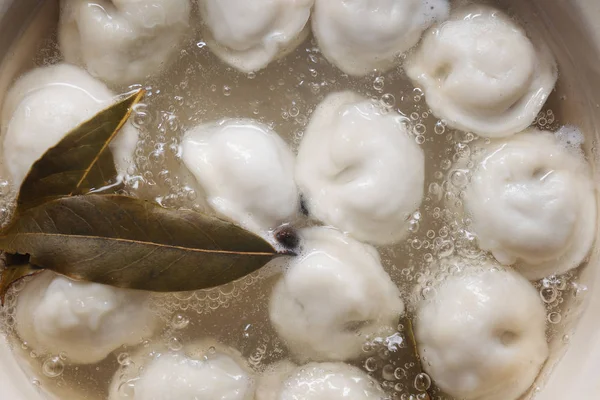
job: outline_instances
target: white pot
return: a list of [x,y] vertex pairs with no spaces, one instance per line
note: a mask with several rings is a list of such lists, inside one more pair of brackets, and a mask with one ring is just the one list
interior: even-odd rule
[[[533,18],[526,18],[551,44],[560,64],[561,83],[558,89],[567,99],[558,111],[560,119],[576,124],[590,136],[600,139],[600,61],[600,0],[498,0],[510,5],[521,15],[537,16]],[[536,396],[536,400],[549,400],[573,398],[587,399],[600,397],[600,277],[599,252],[596,248],[589,266],[584,272],[580,281],[588,287],[584,303],[576,313],[572,313],[572,321],[564,333],[570,336],[569,344],[565,346],[559,338],[553,345],[553,357],[540,377],[538,385],[542,388]],[[4,93],[17,72],[31,62],[34,44],[51,29],[48,21],[56,21],[58,0],[0,0],[0,94]],[[0,398],[10,400],[35,400],[43,397],[15,361],[7,344],[0,338]],[[596,174],[600,174],[600,161],[594,160]],[[30,28],[22,31],[31,21]]]

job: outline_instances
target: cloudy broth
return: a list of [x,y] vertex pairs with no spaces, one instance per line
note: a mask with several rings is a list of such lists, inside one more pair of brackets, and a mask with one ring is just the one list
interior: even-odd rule
[[[130,168],[125,189],[127,194],[155,201],[166,207],[207,211],[202,201],[202,192],[179,160],[179,147],[184,132],[193,126],[223,118],[252,118],[269,125],[296,151],[312,112],[327,94],[343,90],[353,90],[380,103],[383,108],[402,115],[413,139],[424,149],[426,160],[425,196],[420,208],[411,217],[411,235],[395,245],[379,247],[384,267],[408,299],[416,284],[431,279],[444,279],[429,268],[440,260],[458,255],[474,259],[486,257],[479,249],[467,222],[446,206],[450,203],[460,203],[463,190],[474,163],[468,162],[482,144],[475,135],[451,129],[431,114],[422,91],[411,84],[400,66],[383,75],[371,74],[362,78],[349,77],[327,62],[311,37],[288,56],[255,73],[245,74],[223,64],[208,48],[199,33],[193,32],[173,64],[163,75],[137,85],[112,88],[121,93],[144,87],[148,91],[144,104],[137,106],[131,120],[141,133],[135,156],[135,167]],[[17,283],[7,298],[7,304],[0,311],[0,327],[8,338],[16,356],[40,391],[71,399],[106,399],[110,382],[120,366],[129,363],[129,356],[139,348],[161,344],[174,351],[208,336],[239,350],[258,374],[270,363],[290,357],[285,344],[278,338],[269,321],[268,308],[270,293],[279,273],[277,267],[258,272],[225,287],[186,293],[153,294],[149,306],[164,322],[164,330],[136,346],[119,348],[103,361],[93,365],[70,365],[62,354],[37,354],[14,333],[14,313],[19,291],[26,282]],[[386,338],[373,338],[365,347],[365,356],[354,363],[379,381],[392,399],[423,399],[423,386],[416,377],[420,371],[409,345],[403,339],[398,347],[390,346]],[[536,284],[548,312],[548,340],[568,342],[569,336],[563,332],[562,324],[585,292],[575,271],[563,276],[546,278]],[[561,100],[552,97],[534,123],[541,129],[556,130],[562,125],[556,113]],[[39,66],[61,61],[55,41],[47,38],[40,46],[34,61]],[[4,222],[9,218],[15,191],[4,179],[0,184]],[[437,399],[450,398],[433,386],[427,391]],[[399,319],[398,336],[405,339],[406,328]],[[314,224],[303,219],[293,222],[299,226]]]

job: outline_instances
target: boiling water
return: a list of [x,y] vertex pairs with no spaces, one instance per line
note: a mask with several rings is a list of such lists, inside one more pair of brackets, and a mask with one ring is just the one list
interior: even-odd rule
[[[142,132],[135,154],[135,166],[130,169],[125,190],[128,194],[156,201],[166,207],[204,210],[201,191],[182,166],[178,157],[179,145],[183,132],[195,125],[226,117],[253,118],[270,125],[296,150],[313,109],[328,93],[351,89],[377,101],[391,112],[402,114],[412,136],[426,153],[426,194],[421,207],[411,218],[411,235],[400,244],[379,248],[385,269],[405,294],[411,293],[417,283],[444,279],[443,274],[432,273],[430,266],[442,259],[458,255],[474,259],[485,257],[469,230],[468,222],[461,219],[446,205],[461,202],[462,190],[468,182],[473,163],[468,160],[477,152],[480,143],[474,135],[453,130],[431,115],[421,90],[412,86],[400,67],[386,74],[355,78],[345,76],[322,57],[314,41],[308,40],[289,56],[258,73],[244,74],[222,64],[209,50],[199,36],[194,34],[166,74],[141,85],[114,89],[123,92],[142,87],[148,91],[145,103],[136,107],[131,122]],[[268,301],[276,276],[266,269],[222,288],[185,293],[152,295],[151,307],[163,319],[166,327],[162,333],[139,345],[148,347],[160,342],[174,351],[201,338],[212,337],[239,350],[259,373],[269,364],[288,357],[287,350],[269,324]],[[26,284],[22,281],[14,287],[0,313],[2,332],[8,336],[16,354],[36,385],[44,392],[53,393],[62,398],[105,399],[111,378],[120,365],[131,364],[130,355],[137,349],[123,347],[95,366],[69,366],[64,354],[39,356],[14,334],[14,313],[18,291]],[[419,368],[406,341],[406,327],[400,323],[397,334],[387,338],[374,338],[364,346],[365,358],[355,363],[381,382],[393,400],[423,399],[425,389],[437,399],[447,399],[425,375],[419,375]],[[569,342],[562,325],[587,289],[578,283],[576,273],[548,278],[535,283],[548,311],[548,340],[553,343]],[[48,40],[41,44],[34,62],[44,65],[61,61],[54,40]],[[547,108],[536,118],[536,126],[554,131],[561,125],[552,109]],[[6,182],[0,182],[0,194],[5,200],[1,210],[5,222],[10,213],[12,193]],[[555,111],[558,99],[551,99],[548,103]],[[295,221],[299,227],[309,222]]]

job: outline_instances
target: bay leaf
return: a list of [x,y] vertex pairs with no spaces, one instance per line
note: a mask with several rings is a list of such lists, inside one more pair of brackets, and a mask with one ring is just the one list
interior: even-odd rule
[[28,255],[28,262],[37,268],[48,269],[76,280],[82,280],[120,287],[161,292],[188,291],[213,287],[229,283],[257,270],[279,254],[271,245],[261,238],[231,223],[192,211],[165,209],[153,203],[125,196],[91,194],[56,199],[25,211],[0,235],[0,248],[10,254]]
[[[1,261],[3,268],[0,272],[0,303],[3,307],[6,295],[11,285],[26,277],[36,275],[44,270],[35,267],[27,263],[19,263],[19,260],[8,260],[12,255],[2,254]],[[18,259],[23,257],[15,257]]]
[[65,196],[69,196],[86,193],[106,186],[110,180],[117,176],[113,156],[108,146],[126,122],[130,115],[135,104],[139,103],[145,94],[145,90],[139,90],[107,108],[69,132],[58,144],[51,148],[37,161],[32,166],[21,186],[17,201],[17,212],[22,212],[45,202]]

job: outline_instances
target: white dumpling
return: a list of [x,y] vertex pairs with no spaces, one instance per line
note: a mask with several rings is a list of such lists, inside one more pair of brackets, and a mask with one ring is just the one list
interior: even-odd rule
[[413,82],[424,90],[427,103],[436,116],[445,120],[449,126],[486,137],[504,137],[521,131],[530,126],[552,91],[557,79],[557,68],[554,58],[547,46],[541,40],[533,43],[521,27],[514,21],[500,11],[487,6],[477,5],[459,9],[453,13],[450,20],[432,27],[425,35],[420,45],[404,64],[406,72]]
[[33,350],[39,354],[44,353],[57,354],[65,352],[70,364],[92,364],[102,360],[115,350],[123,345],[135,345],[152,336],[158,326],[159,318],[147,307],[148,294],[143,292],[121,289],[93,283],[76,282],[50,272],[43,272],[32,279],[18,295],[16,310],[16,330],[20,338]]
[[245,119],[225,119],[220,121],[196,127],[186,133],[182,145],[182,160],[202,188],[209,204],[216,212],[254,232],[259,233],[276,227],[283,223],[288,222],[297,214],[299,207],[299,197],[294,178],[294,156],[288,146],[275,132],[265,125],[253,120]]
[[[47,150],[57,144],[67,133],[105,108],[115,101],[115,94],[103,84],[78,67],[66,64],[59,64],[35,69],[18,79],[8,92],[3,105],[1,120],[2,148],[3,161],[16,187],[21,184],[30,168]],[[116,138],[110,145],[119,174],[125,175],[129,166],[138,140],[138,131],[130,124],[126,124]]]
[[365,75],[375,70],[381,73],[393,67],[397,57],[418,43],[424,30],[436,21],[444,20],[448,17],[450,8],[448,0],[316,0],[312,20],[312,29],[323,55],[331,62],[347,74],[357,76]]
[[226,63],[243,72],[253,72],[266,67],[270,62],[291,52],[308,37],[309,29],[307,25],[314,0],[200,0],[199,5],[204,27],[204,36],[208,45],[214,53]]
[[165,349],[153,349],[140,352],[131,358],[131,368],[127,365],[115,373],[110,389],[109,400],[224,400],[254,400],[254,384],[251,372],[245,361],[237,351],[216,343],[204,342],[197,345],[189,345],[178,351],[169,351]]
[[402,117],[391,111],[384,112],[373,102],[351,92],[342,92],[329,95],[314,111],[299,148],[296,169],[296,180],[310,214],[314,217],[345,232],[362,241],[382,245],[399,241],[408,235],[409,217],[421,205],[424,182],[424,153],[408,132]]
[[531,386],[548,356],[549,352],[545,331],[546,312],[538,292],[528,281],[513,270],[503,269],[497,264],[488,262],[480,268],[447,277],[436,285],[433,295],[418,303],[415,321],[415,335],[424,368],[438,387],[453,397],[468,400],[516,400]]
[[188,30],[191,7],[190,0],[61,0],[61,11],[58,35],[60,48],[66,61],[73,64],[84,66],[90,74],[112,85],[144,84],[143,80],[162,71],[177,55]]
[[378,253],[373,247],[361,243],[333,229],[320,227],[301,230],[302,253],[290,262],[289,268],[276,284],[271,297],[269,312],[272,325],[291,351],[298,359],[318,361],[355,359],[363,354],[363,344],[377,336],[388,335],[394,331],[404,310],[404,304],[399,290],[382,267]]
[[[294,369],[285,363],[282,371],[269,371],[266,379],[261,379],[257,391],[256,400],[384,400],[389,398],[383,391],[378,383],[364,372],[357,368],[343,363],[311,363]],[[280,380],[274,380],[272,375],[277,376]]]
[[580,265],[590,252],[595,236],[597,210],[595,189],[591,176],[590,168],[583,157],[560,145],[553,133],[531,130],[501,141],[495,141],[488,145],[464,193],[465,210],[472,220],[471,229],[477,236],[480,248],[491,252],[500,263],[507,265],[513,264],[525,277],[534,280],[555,274],[561,274]]

